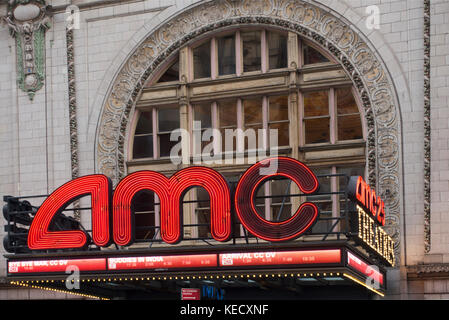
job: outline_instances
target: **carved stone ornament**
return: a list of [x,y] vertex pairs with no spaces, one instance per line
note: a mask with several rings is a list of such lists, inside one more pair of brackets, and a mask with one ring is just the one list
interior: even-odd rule
[[45,0],[10,0],[8,3],[8,9],[6,17],[4,19],[8,26],[12,37],[16,38],[16,45],[18,81],[18,86],[29,95],[30,100],[33,100],[35,93],[42,88],[44,82],[45,46],[45,32],[50,28],[50,24]]
[[130,114],[141,94],[142,89],[155,70],[182,47],[198,36],[218,31],[222,28],[232,26],[266,25],[293,32],[315,43],[333,56],[340,62],[356,88],[363,104],[365,120],[367,125],[367,163],[370,183],[384,200],[386,205],[386,231],[394,237],[396,256],[399,260],[400,228],[400,181],[399,176],[400,154],[399,110],[392,81],[381,59],[355,27],[332,13],[308,1],[296,0],[221,0],[204,2],[189,8],[152,31],[144,41],[136,48],[117,75],[104,101],[97,138],[96,153],[96,171],[107,175],[116,183],[126,175],[125,152],[125,137]]

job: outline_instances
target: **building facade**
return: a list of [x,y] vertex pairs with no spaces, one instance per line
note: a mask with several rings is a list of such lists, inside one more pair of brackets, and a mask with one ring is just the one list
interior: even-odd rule
[[[449,299],[449,221],[445,212],[449,188],[448,102],[449,88],[449,2],[442,0],[383,1],[337,0],[276,0],[158,1],[154,0],[104,1],[0,1],[0,16],[4,17],[0,30],[0,92],[2,113],[1,128],[0,194],[15,196],[48,195],[69,180],[92,174],[105,174],[115,187],[126,175],[143,170],[155,170],[168,176],[189,165],[204,164],[218,171],[230,181],[237,181],[260,144],[254,147],[235,135],[236,149],[226,149],[226,130],[255,129],[254,142],[276,147],[276,153],[302,161],[319,176],[322,190],[332,195],[319,199],[323,216],[334,219],[341,210],[342,200],[338,195],[346,187],[339,175],[362,175],[385,202],[385,229],[395,242],[396,266],[387,270],[388,285],[386,299]],[[184,237],[193,247],[199,237],[210,237],[210,230],[202,225],[210,223],[207,193],[198,188],[185,194],[184,223],[194,226],[184,229]],[[300,204],[300,198],[268,198],[286,190],[295,195],[295,187],[282,180],[272,180],[259,190],[263,198],[256,204],[267,220],[288,219]],[[159,239],[159,199],[153,193],[141,193],[135,204],[136,240]],[[3,286],[0,297],[6,299],[44,297],[49,293],[28,288],[13,288],[7,279],[6,260],[0,266]],[[223,135],[210,145],[199,139],[209,128]],[[87,203],[82,199],[75,206],[74,217],[87,226],[91,218],[77,210]],[[180,128],[192,138],[170,141],[171,131]],[[277,129],[277,136],[257,135],[258,129]],[[246,162],[238,163],[236,152],[241,152]],[[29,200],[38,207],[44,198]],[[222,161],[229,150],[231,162]],[[173,162],[173,148],[180,149]]]

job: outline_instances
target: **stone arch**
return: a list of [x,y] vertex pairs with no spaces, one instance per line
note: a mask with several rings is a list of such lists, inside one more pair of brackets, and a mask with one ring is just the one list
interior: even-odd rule
[[395,239],[397,245],[396,252],[399,257],[401,200],[400,166],[401,154],[400,110],[393,82],[383,62],[374,50],[372,45],[344,19],[327,8],[299,0],[265,0],[261,1],[247,0],[221,0],[201,2],[186,9],[151,31],[140,44],[138,44],[116,75],[104,99],[98,124],[95,145],[95,158],[96,172],[108,175],[115,183],[126,174],[124,147],[129,116],[147,80],[160,65],[180,48],[196,37],[223,27],[239,25],[264,25],[277,27],[297,34],[312,41],[331,54],[342,65],[354,84],[363,104],[367,129],[367,161],[370,184],[375,185],[378,193],[385,199],[387,210],[387,229]]

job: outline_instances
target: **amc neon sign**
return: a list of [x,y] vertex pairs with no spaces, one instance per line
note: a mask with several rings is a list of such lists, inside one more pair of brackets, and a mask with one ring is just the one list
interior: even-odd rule
[[355,176],[350,179],[348,186],[348,196],[355,201],[370,213],[373,217],[380,225],[385,226],[385,206],[384,201],[379,197],[381,196],[376,196],[375,190],[370,187],[363,179],[361,176]]
[[[109,246],[112,242],[121,246],[131,245],[134,240],[134,219],[131,209],[132,198],[141,190],[149,190],[157,194],[160,201],[160,224],[162,240],[170,244],[176,244],[182,240],[183,215],[181,202],[185,193],[192,187],[202,187],[209,193],[211,212],[211,234],[214,239],[221,242],[227,241],[231,236],[231,191],[224,177],[215,170],[205,167],[190,167],[177,172],[170,179],[155,171],[141,171],[133,173],[121,180],[113,192],[110,179],[103,175],[90,175],[73,180],[56,189],[43,203],[34,217],[28,233],[28,246],[32,250],[83,248],[87,241],[87,234],[80,230],[58,231],[50,231],[49,227],[54,216],[75,200],[84,196],[91,196],[92,241],[99,247]],[[241,178],[235,190],[234,203],[236,213],[242,224],[250,233],[264,240],[275,242],[291,240],[300,236],[314,224],[318,215],[318,209],[315,204],[308,202],[303,203],[292,217],[285,221],[273,222],[265,220],[258,214],[253,200],[258,188],[265,180],[278,176],[286,177],[294,181],[304,194],[311,194],[317,191],[319,186],[318,180],[312,171],[302,163],[294,159],[285,157],[277,157],[263,160],[250,167]],[[261,175],[259,170],[271,166],[276,161],[277,171],[268,175]]]

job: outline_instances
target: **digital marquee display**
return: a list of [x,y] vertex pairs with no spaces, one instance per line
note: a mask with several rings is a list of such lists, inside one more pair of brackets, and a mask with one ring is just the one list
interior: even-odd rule
[[76,266],[81,271],[89,272],[98,271],[128,271],[132,272],[140,270],[145,270],[157,272],[162,272],[174,269],[183,269],[181,270],[193,269],[224,270],[235,267],[258,266],[274,266],[277,268],[285,266],[298,265],[305,266],[331,264],[342,264],[343,253],[342,249],[303,249],[305,250],[272,251],[217,253],[193,254],[137,256],[113,256],[102,258],[70,259],[58,259],[15,261],[8,261],[8,273],[13,274],[29,274],[42,273],[46,274],[59,273],[64,273],[69,266]]
[[217,267],[217,254],[204,254],[200,255],[185,255],[163,256],[149,256],[127,257],[108,258],[108,270],[130,270],[159,269],[169,269],[180,268],[184,269],[189,268],[204,268]]
[[361,273],[367,277],[371,278],[379,284],[384,286],[384,277],[382,273],[377,270],[377,268],[373,268],[373,266],[369,265],[360,259],[350,252],[348,252],[347,255],[347,260],[348,265]]
[[341,249],[336,249],[334,250],[322,250],[288,251],[276,252],[272,251],[262,252],[234,253],[224,253],[219,255],[219,260],[220,266],[226,267],[227,266],[250,266],[273,265],[297,265],[324,264],[341,263]]
[[35,273],[64,273],[69,266],[76,266],[79,271],[102,271],[106,270],[106,258],[93,258],[89,259],[62,259],[40,260],[18,261],[8,261],[8,273],[12,274]]

